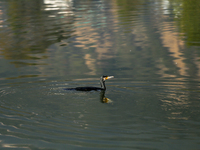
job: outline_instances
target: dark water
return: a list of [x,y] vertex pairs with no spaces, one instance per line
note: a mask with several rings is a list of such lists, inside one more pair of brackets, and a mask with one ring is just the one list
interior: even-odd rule
[[[200,150],[200,144],[200,20],[199,1],[193,0],[111,0],[107,1],[101,0],[92,1],[88,0],[36,0],[32,1],[22,0],[0,0],[0,149],[105,149],[164,150]],[[106,81],[107,89],[105,93],[92,91],[91,92],[67,91],[62,89],[80,86],[99,86],[99,79],[100,75],[112,75],[116,78]]]

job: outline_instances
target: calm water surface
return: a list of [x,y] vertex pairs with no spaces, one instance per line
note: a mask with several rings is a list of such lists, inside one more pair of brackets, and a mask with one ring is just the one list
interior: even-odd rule
[[[199,1],[175,0],[98,0],[94,1],[88,0],[36,0],[32,1],[22,0],[0,0],[0,136],[0,149],[105,149],[164,150],[200,150],[200,144],[200,22]],[[92,91],[91,92],[69,91],[63,89],[80,86],[99,86],[99,79],[101,75],[114,75],[114,79],[106,81],[107,89],[105,93]]]

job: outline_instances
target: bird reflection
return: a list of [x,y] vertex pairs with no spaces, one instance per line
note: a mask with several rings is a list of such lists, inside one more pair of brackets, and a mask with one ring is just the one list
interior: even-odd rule
[[105,97],[105,90],[102,90],[100,93],[100,101],[103,103],[112,103],[113,101],[108,98]]

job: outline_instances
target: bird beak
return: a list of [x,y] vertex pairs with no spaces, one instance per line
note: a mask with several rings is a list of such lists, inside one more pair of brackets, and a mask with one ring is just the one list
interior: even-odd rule
[[109,76],[105,78],[106,80],[109,79],[114,78],[114,76]]

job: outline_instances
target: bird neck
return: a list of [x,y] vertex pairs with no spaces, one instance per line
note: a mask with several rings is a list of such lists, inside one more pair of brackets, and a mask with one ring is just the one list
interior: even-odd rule
[[106,90],[105,81],[102,80],[104,79],[100,79],[101,88],[104,90]]

